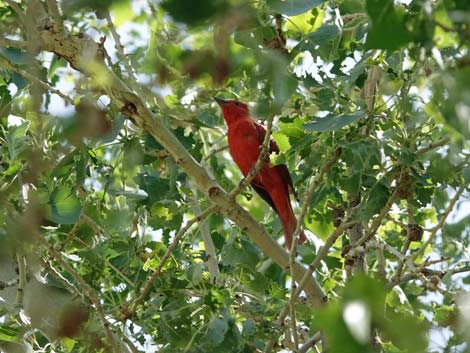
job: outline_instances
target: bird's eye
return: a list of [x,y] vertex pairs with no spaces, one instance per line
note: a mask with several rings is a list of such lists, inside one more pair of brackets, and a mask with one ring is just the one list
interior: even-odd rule
[[234,103],[236,106],[240,106],[241,105],[240,102],[236,102]]

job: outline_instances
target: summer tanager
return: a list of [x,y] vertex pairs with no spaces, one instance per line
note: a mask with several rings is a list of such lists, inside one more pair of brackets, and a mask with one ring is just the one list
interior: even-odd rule
[[[227,100],[217,97],[213,97],[221,107],[224,119],[228,126],[228,141],[229,149],[233,159],[240,169],[244,176],[248,175],[252,168],[258,160],[266,132],[265,128],[254,120],[251,116],[247,105],[237,100]],[[291,205],[289,191],[295,195],[292,180],[286,165],[282,164],[272,167],[267,163],[263,163],[261,169],[253,179],[251,185],[256,192],[271,206],[278,215],[282,226],[285,239],[285,244],[288,249],[291,249],[292,237],[297,225],[297,221]],[[279,153],[279,149],[275,141],[271,139],[269,145],[269,153]],[[302,245],[307,239],[304,232],[300,232],[298,243]]]

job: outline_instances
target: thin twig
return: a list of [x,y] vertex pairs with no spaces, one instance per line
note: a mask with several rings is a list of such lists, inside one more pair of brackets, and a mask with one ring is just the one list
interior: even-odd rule
[[443,24],[444,23],[442,23],[438,21],[436,21],[436,25],[441,28],[444,32],[456,32],[456,29],[453,28]]
[[[209,273],[210,280],[212,284],[217,284],[220,274],[217,260],[217,256],[214,244],[211,236],[209,227],[207,223],[207,218],[199,222],[199,230],[201,234],[203,241],[206,253],[206,257],[205,262],[206,262]],[[198,202],[192,202],[192,211],[196,214],[201,214],[200,206]],[[194,195],[198,194],[196,187],[192,185],[190,185]],[[196,201],[195,199],[191,201]]]
[[145,96],[140,87],[136,79],[134,71],[131,65],[129,57],[124,53],[124,47],[121,42],[120,37],[116,29],[112,20],[110,12],[106,9],[104,12],[106,20],[108,24],[111,33],[115,42],[115,47],[118,53],[118,55],[123,63],[129,78],[132,87],[141,97],[145,97]]
[[83,296],[83,292],[73,284],[61,274],[58,270],[54,268],[52,264],[52,260],[41,259],[41,264],[48,270],[48,274],[52,274],[57,280],[63,284],[65,288],[69,288],[70,291],[75,293],[80,296]]
[[264,138],[257,162],[253,165],[249,173],[241,180],[239,184],[235,189],[231,191],[229,195],[231,198],[235,198],[243,189],[251,183],[261,169],[264,163],[269,163],[269,148],[271,136],[273,118],[271,115],[267,120],[266,132]]
[[411,255],[411,258],[414,260],[420,255],[424,253],[426,249],[434,240],[438,230],[440,230],[445,224],[447,218],[453,209],[458,200],[464,191],[466,186],[462,184],[454,196],[450,201],[446,209],[442,215],[439,221],[431,230],[427,240],[426,240],[418,250]]
[[392,193],[384,206],[381,210],[379,214],[374,220],[371,226],[366,234],[358,240],[357,245],[358,246],[362,246],[366,242],[372,238],[380,226],[382,222],[383,219],[397,198],[398,196],[398,188],[395,188],[394,192]]
[[179,243],[181,239],[185,234],[194,224],[203,220],[211,214],[216,208],[215,204],[197,216],[188,221],[184,227],[176,234],[173,241],[169,246],[161,259],[159,264],[147,281],[138,297],[134,299],[131,303],[126,306],[128,309],[125,314],[126,318],[130,316],[136,311],[138,306],[144,301],[146,297],[150,292],[153,286],[155,280],[157,279],[166,263],[174,250]]
[[400,252],[399,250],[388,244],[377,240],[373,240],[367,244],[368,247],[373,248],[380,248],[387,251],[393,255],[398,259],[403,262],[406,263],[407,267],[414,273],[416,274],[419,272],[417,268],[410,258]]
[[127,336],[128,335],[123,335],[123,339],[126,343],[128,348],[129,348],[132,353],[140,353],[140,352],[135,345]]
[[420,280],[427,289],[438,291],[444,295],[451,294],[451,292],[438,286],[440,285],[431,282],[424,274],[414,263],[411,256],[407,256],[403,255],[400,251],[387,243],[381,242],[375,240],[368,243],[367,246],[373,248],[381,247],[381,248],[386,250],[406,264],[415,277]]
[[[290,319],[290,327],[291,335],[294,347],[293,352],[297,352],[299,345],[299,341],[297,329],[297,324],[295,308],[295,300],[292,300],[292,296],[288,303]],[[291,278],[291,284],[290,289],[291,293],[294,293],[296,286],[294,273],[294,269],[296,249],[296,237],[293,237],[292,242],[292,246],[291,251],[289,255],[289,267]]]
[[316,332],[313,336],[306,341],[298,350],[298,353],[307,353],[309,349],[316,345],[321,339],[321,334],[320,332]]
[[1,56],[0,57],[0,66],[7,70],[7,71],[11,71],[17,73],[27,79],[31,81],[56,94],[72,105],[74,104],[74,100],[70,97],[61,92],[53,87],[47,83],[39,79],[30,73],[25,71],[14,65],[8,60]]
[[428,145],[416,151],[416,154],[423,154],[440,147],[445,145],[450,142],[450,138],[448,137],[442,139]]
[[88,298],[95,308],[102,324],[105,332],[106,337],[110,345],[113,352],[121,352],[120,345],[115,340],[115,338],[110,328],[110,323],[107,321],[103,307],[98,297],[90,286],[76,271],[76,270],[63,259],[61,254],[50,245],[44,237],[38,236],[37,238],[39,242],[49,249],[48,250],[51,255],[73,278],[79,285],[81,289],[85,292]]
[[422,267],[424,267],[423,268],[428,266],[437,264],[451,260],[450,259],[450,257],[441,257],[441,258],[433,260],[428,259],[423,263],[418,266]]
[[[470,265],[469,265],[458,268],[457,266],[456,268],[445,271],[435,270],[427,268],[424,268],[420,269],[420,272],[427,276],[439,276],[437,277],[442,278],[445,276],[449,276],[462,273],[469,272],[470,272]],[[403,276],[402,277],[400,283],[401,284],[408,282],[411,280],[417,279],[417,278],[416,274],[412,273],[410,273]]]
[[326,173],[335,165],[339,158],[342,152],[342,149],[338,147],[335,150],[333,154],[323,166],[322,166],[310,185],[307,191],[301,208],[301,212],[298,218],[297,225],[295,230],[293,234],[292,245],[292,249],[295,249],[294,244],[297,242],[293,241],[298,238],[299,235],[302,228],[303,221],[307,213],[311,203],[314,193],[321,184]]
[[385,282],[386,278],[386,262],[384,254],[382,248],[381,250],[380,248],[376,250],[377,266],[377,273],[378,277],[384,280]]
[[[407,226],[406,237],[405,241],[402,247],[401,253],[406,256],[407,251],[408,252],[410,244],[411,244],[410,232],[410,228],[411,227]],[[409,225],[414,224],[414,208],[410,200],[408,198],[407,203],[408,223]],[[393,283],[398,283],[400,282],[400,278],[402,274],[404,264],[402,260],[398,264],[396,272],[394,277],[392,280]]]
[[74,238],[73,237],[78,229],[80,224],[80,222],[76,222],[73,226],[71,230],[67,233],[67,238],[62,242],[60,247],[57,251],[62,252],[70,241]]
[[208,154],[204,157],[204,160],[208,160],[214,155],[229,148],[229,146],[227,145],[225,145],[218,148],[214,149]]

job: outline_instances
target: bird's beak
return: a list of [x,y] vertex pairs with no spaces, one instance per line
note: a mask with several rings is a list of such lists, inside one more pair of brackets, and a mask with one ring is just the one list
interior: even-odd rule
[[220,105],[218,106],[222,106],[226,104],[228,102],[224,99],[219,97],[213,97],[215,101]]

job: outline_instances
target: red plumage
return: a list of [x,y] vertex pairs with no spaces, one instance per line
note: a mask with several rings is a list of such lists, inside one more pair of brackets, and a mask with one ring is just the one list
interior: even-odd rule
[[[222,110],[223,116],[228,126],[228,141],[229,149],[233,159],[240,169],[242,173],[246,176],[257,162],[266,132],[265,128],[256,122],[251,116],[247,105],[236,100],[226,100],[219,98],[215,98]],[[291,192],[295,195],[292,180],[286,165],[283,164],[272,167],[268,163],[264,163],[258,173],[253,179],[251,185],[256,192],[271,206],[278,215],[283,229],[286,247],[290,250],[292,241],[292,237],[296,227],[297,221],[291,205],[289,193]],[[279,153],[279,149],[275,141],[271,138],[269,148],[269,153]],[[299,244],[304,243],[307,239],[302,230],[298,239]]]

